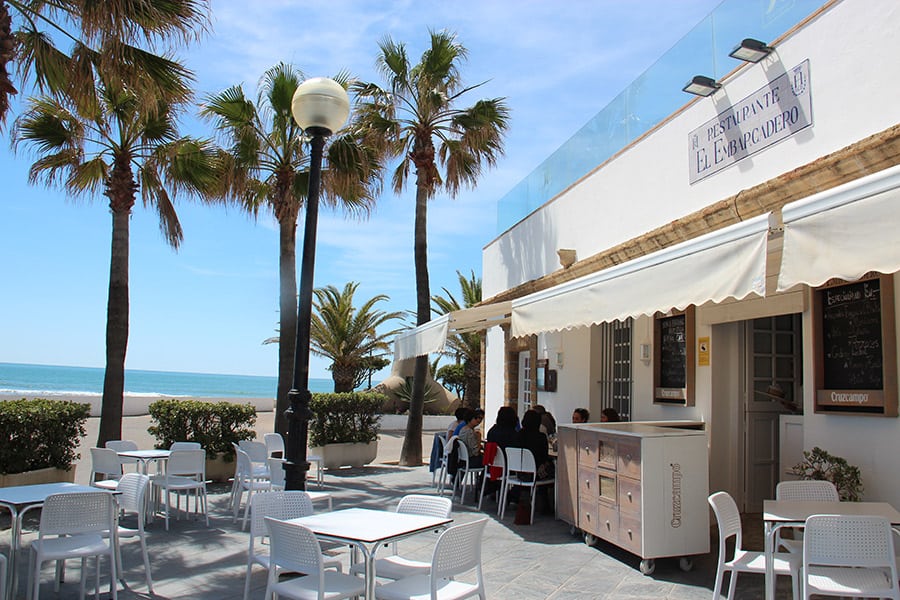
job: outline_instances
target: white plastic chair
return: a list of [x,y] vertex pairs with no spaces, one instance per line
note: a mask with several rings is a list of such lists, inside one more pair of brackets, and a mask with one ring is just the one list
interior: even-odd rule
[[[274,432],[276,433],[266,433],[264,436],[264,441],[266,448],[268,457],[284,458],[285,448],[285,441],[280,433]],[[281,456],[275,457],[274,455],[279,452]]]
[[324,482],[324,460],[322,456],[315,454],[309,453],[309,449],[307,449],[307,462],[316,464],[316,475],[315,479],[317,487],[321,488]]
[[[396,580],[418,574],[429,575],[431,568],[431,562],[418,561],[406,558],[398,554],[398,545],[396,541],[392,545],[392,555],[377,559],[374,564],[377,577]],[[450,518],[452,511],[452,500],[441,496],[421,495],[409,495],[402,497],[395,512],[445,518]],[[359,563],[351,566],[350,573],[365,574],[365,564]]]
[[[105,443],[105,447],[113,450],[117,453],[121,452],[138,450],[137,444],[131,440],[110,440]],[[119,461],[123,466],[127,464],[130,465],[137,465],[139,459],[124,457],[119,457]]]
[[468,447],[461,441],[456,445],[457,449],[457,468],[453,486],[453,492],[451,497],[455,497],[456,491],[461,485],[460,496],[460,503],[464,503],[466,492],[471,482],[474,494],[476,483],[476,477],[478,473],[482,471],[482,467],[470,467]]
[[[90,449],[92,468],[89,481],[92,486],[108,490],[115,490],[118,485],[118,481],[122,475],[122,465],[115,450],[95,447]],[[101,480],[96,480],[97,475],[101,475],[105,478]]]
[[[365,580],[355,576],[325,569],[321,548],[315,534],[307,528],[299,524],[267,517],[265,521],[270,535],[269,571],[265,599],[270,600],[275,593],[279,598],[283,597],[308,600],[313,598],[335,600],[365,595]],[[278,570],[305,574],[305,576],[278,582]]]
[[[739,511],[732,497],[726,492],[721,491],[709,496],[708,501],[712,507],[717,521],[719,533],[719,547],[716,577],[713,592],[714,598],[719,598],[725,571],[730,572],[730,577],[727,599],[733,600],[736,588],[737,574],[743,572],[766,573],[765,556],[764,552],[747,551],[742,548],[742,528]],[[791,575],[793,598],[796,600],[799,596],[800,567],[801,563],[800,558],[789,553],[775,553],[773,563],[775,575]],[[727,539],[735,537],[732,558],[727,560]]]
[[497,511],[499,515],[505,498],[507,471],[504,450],[498,446],[492,463],[484,465],[484,471],[482,477],[482,483],[477,510],[481,510],[483,500],[487,483],[491,479],[490,475],[492,468],[501,470],[498,478],[494,480],[498,483],[499,487],[496,493],[497,501]]
[[99,557],[108,555],[110,566],[110,592],[113,599],[117,599],[117,583],[115,552],[114,544],[102,536],[116,528],[116,507],[111,493],[105,491],[56,494],[48,496],[42,507],[38,537],[31,544],[27,598],[34,600],[39,599],[41,566],[46,562],[77,558],[81,558],[80,599],[85,600],[86,558],[97,557],[96,587],[99,595]]
[[242,440],[237,443],[239,448],[248,454],[251,462],[258,464],[264,464],[269,455],[267,447],[264,443],[251,440]]
[[184,441],[177,441],[172,443],[169,449],[170,451],[183,450],[192,450],[201,449],[202,445],[198,442]]
[[[821,480],[797,480],[779,482],[776,487],[776,500],[783,501],[820,501],[839,502],[840,498],[838,490],[832,482]],[[800,554],[803,550],[802,532],[792,528],[793,538],[782,538],[782,533],[785,528],[781,528],[776,533],[774,549],[781,547],[790,552]]]
[[7,564],[7,560],[6,555],[0,554],[0,600],[6,600],[6,586],[7,588],[6,580]]
[[[273,491],[271,492],[261,492],[253,496],[252,500],[247,568],[244,589],[244,600],[249,597],[252,568],[254,564],[258,564],[268,569],[270,565],[269,554],[258,552],[257,541],[261,547],[268,536],[268,529],[265,522],[266,517],[285,520],[307,516],[313,514],[313,503],[305,491]],[[325,569],[334,569],[339,572],[342,570],[341,559],[323,555],[323,564]]]
[[[481,562],[483,533],[487,522],[487,518],[448,528],[439,537],[434,550],[429,574],[418,574],[376,587],[375,598],[385,600],[410,600],[424,598],[451,600],[473,597],[486,598]],[[460,580],[459,576],[475,572],[475,584]]]
[[206,489],[205,467],[206,453],[204,449],[191,449],[187,450],[173,450],[168,459],[165,474],[154,476],[151,480],[154,486],[165,492],[164,510],[165,514],[165,528],[169,530],[169,516],[170,496],[173,491],[177,498],[176,513],[180,509],[180,498],[182,494],[186,495],[185,506],[185,511],[189,512],[190,495],[193,491],[195,498],[195,513],[202,511],[205,517],[206,525],[209,525]]
[[[118,540],[137,537],[140,541],[147,585],[149,593],[153,594],[152,580],[144,526],[146,515],[146,507],[149,499],[150,479],[147,475],[136,473],[128,473],[123,475],[119,483],[117,500],[120,511],[127,514],[132,513],[136,516],[137,528],[131,529],[118,525]],[[121,549],[117,547],[119,577],[124,581],[124,570]]]
[[270,457],[267,461],[267,465],[269,472],[269,490],[283,490],[285,487],[285,477],[286,475],[283,466],[286,459]]
[[900,600],[900,589],[894,551],[893,537],[890,524],[885,518],[877,516],[841,515],[813,515],[806,520],[803,551],[803,598],[808,599],[813,595],[889,598]]
[[523,486],[531,489],[531,504],[530,523],[534,520],[536,489],[541,486],[552,486],[555,482],[554,478],[538,479],[536,462],[533,454],[530,449],[509,447],[505,451],[505,456],[507,469],[506,482],[501,498],[500,519],[504,518],[506,507],[506,500],[508,489],[514,486]]
[[237,486],[235,498],[233,504],[233,519],[236,523],[244,491],[247,495],[242,523],[242,531],[246,528],[252,498],[255,492],[266,491],[272,489],[267,468],[265,475],[254,475],[252,462],[249,456],[245,451],[238,449],[236,453],[237,467],[235,477]]
[[444,490],[448,473],[448,466],[449,458],[456,444],[454,443],[458,440],[458,436],[452,436],[448,439],[440,438],[443,445],[440,468],[439,470],[438,493],[443,495]]

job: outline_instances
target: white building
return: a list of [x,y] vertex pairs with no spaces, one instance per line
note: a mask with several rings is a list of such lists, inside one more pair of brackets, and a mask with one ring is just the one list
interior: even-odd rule
[[[714,20],[720,48],[710,48],[720,69],[718,90],[708,97],[681,96],[687,103],[566,187],[532,203],[536,208],[485,246],[483,253],[483,307],[431,324],[438,338],[454,327],[486,327],[483,396],[489,423],[501,405],[543,405],[565,424],[576,407],[587,407],[597,421],[602,407],[613,406],[631,420],[704,420],[710,441],[710,490],[728,490],[745,510],[758,512],[803,450],[818,446],[861,467],[866,499],[900,503],[896,330],[898,305],[893,293],[900,262],[900,5],[893,0],[837,0],[815,5],[765,40],[775,50],[756,64],[727,57],[729,49],[769,21],[779,27],[778,12],[793,2],[725,2]],[[557,152],[536,177],[551,180],[555,166],[583,158],[584,137]],[[697,73],[688,65],[677,75],[678,87]],[[733,11],[769,10],[764,14],[729,15]]]

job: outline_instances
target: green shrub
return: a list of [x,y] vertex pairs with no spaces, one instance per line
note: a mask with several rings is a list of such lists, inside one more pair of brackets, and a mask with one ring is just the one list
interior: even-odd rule
[[318,393],[312,395],[310,407],[314,415],[309,425],[309,438],[310,446],[321,446],[331,443],[367,443],[377,440],[379,430],[380,410],[386,398],[381,394],[370,392],[351,392],[349,393]]
[[256,412],[253,405],[224,402],[213,403],[190,400],[165,399],[154,402],[148,407],[153,424],[148,428],[148,432],[155,437],[157,448],[168,448],[174,441],[191,441],[200,443],[211,459],[218,453],[224,453],[226,459],[234,459],[234,450],[232,444],[244,440],[251,440],[257,437],[253,428],[256,422]]
[[810,451],[803,451],[803,460],[792,468],[792,472],[802,479],[811,480],[826,480],[834,484],[839,493],[841,501],[859,501],[863,493],[860,468],[850,465],[846,459],[832,455],[817,446]]
[[86,435],[85,425],[90,413],[90,405],[66,401],[41,399],[0,401],[0,473],[11,474],[52,467],[68,470],[79,456],[75,451],[81,439]]

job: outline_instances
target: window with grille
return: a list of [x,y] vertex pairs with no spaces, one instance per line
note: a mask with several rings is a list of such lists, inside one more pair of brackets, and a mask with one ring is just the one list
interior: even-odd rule
[[600,335],[599,352],[599,398],[601,410],[607,408],[614,408],[623,420],[631,420],[633,382],[632,375],[632,331],[633,319],[630,318],[624,321],[615,321],[611,323],[602,323],[596,326]]

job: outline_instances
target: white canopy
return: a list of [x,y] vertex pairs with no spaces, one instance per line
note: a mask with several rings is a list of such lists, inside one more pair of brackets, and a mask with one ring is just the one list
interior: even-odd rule
[[784,240],[781,269],[778,279],[778,290],[782,291],[802,283],[817,287],[835,276],[852,282],[869,271],[892,273],[900,269],[900,166],[896,166],[786,205],[782,210],[784,226]]
[[452,312],[433,319],[427,323],[400,333],[395,339],[394,359],[399,360],[442,351],[448,335],[452,333],[461,333],[480,330],[499,324],[508,322],[512,302],[504,301]]
[[683,309],[692,304],[723,300],[730,297],[741,299],[750,294],[765,295],[765,273],[768,214],[753,218],[648,255],[513,301],[511,334],[515,336],[574,328],[672,309]]

